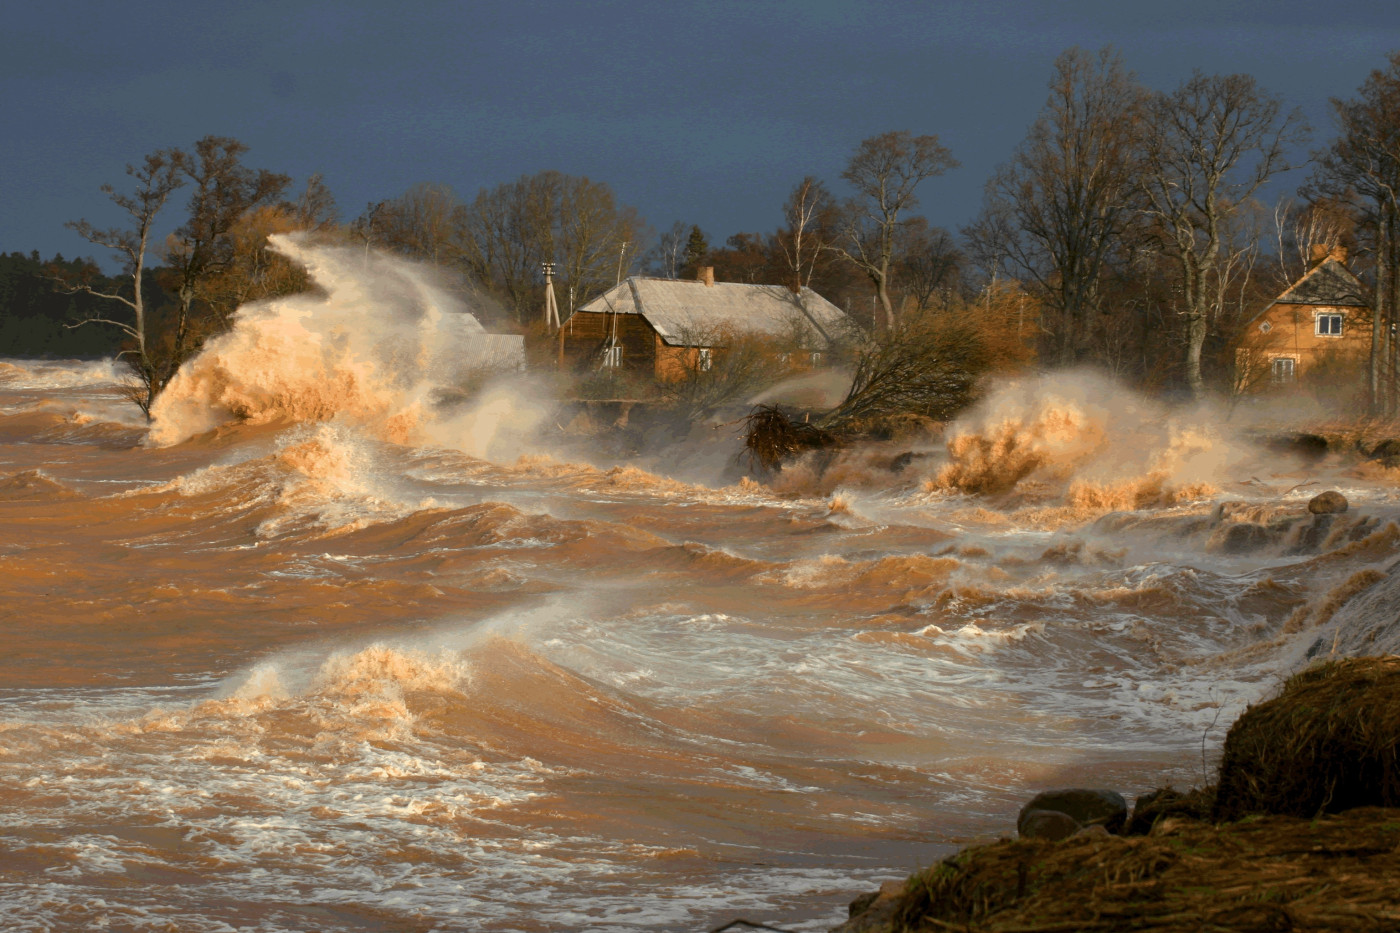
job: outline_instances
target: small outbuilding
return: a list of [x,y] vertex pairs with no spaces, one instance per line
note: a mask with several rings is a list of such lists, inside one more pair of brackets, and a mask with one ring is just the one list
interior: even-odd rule
[[1347,392],[1360,388],[1372,343],[1372,309],[1366,295],[1367,288],[1346,266],[1346,249],[1338,248],[1328,251],[1316,251],[1308,271],[1249,321],[1236,349],[1236,385],[1242,393],[1255,393],[1301,387]]
[[809,288],[715,282],[712,269],[705,267],[695,281],[632,276],[579,309],[563,322],[560,334],[561,364],[573,370],[608,369],[652,377],[664,382],[683,378],[687,372],[708,370],[719,355],[739,339],[765,340],[795,364],[815,367],[852,328],[846,314]]

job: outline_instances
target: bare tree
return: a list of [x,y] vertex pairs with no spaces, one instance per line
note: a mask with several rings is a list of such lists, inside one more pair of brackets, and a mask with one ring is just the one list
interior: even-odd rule
[[1185,324],[1185,373],[1193,395],[1200,399],[1206,392],[1201,370],[1201,354],[1221,293],[1229,287],[1228,224],[1267,180],[1290,167],[1288,152],[1306,138],[1307,130],[1298,111],[1284,113],[1278,100],[1267,94],[1247,75],[1207,75],[1197,72],[1173,92],[1155,94],[1148,105],[1142,189],[1160,246],[1177,266],[1178,312]]
[[328,233],[337,227],[339,219],[339,211],[334,197],[320,173],[314,173],[308,178],[306,186],[296,200],[284,205],[295,219],[299,229],[317,233]]
[[139,381],[130,397],[149,419],[151,405],[159,391],[160,368],[153,357],[148,315],[143,295],[143,281],[148,250],[155,220],[173,192],[181,186],[179,153],[174,150],[159,150],[146,156],[140,166],[127,165],[125,172],[137,182],[132,194],[118,193],[111,184],[103,185],[101,190],[131,218],[131,226],[100,229],[85,219],[65,224],[89,242],[115,251],[123,257],[123,271],[132,281],[130,296],[116,292],[100,292],[83,283],[59,283],[69,291],[82,291],[125,305],[134,315],[131,322],[95,317],[74,324],[100,323],[115,327],[131,339],[135,347],[122,352]]
[[839,254],[859,268],[874,285],[879,304],[879,325],[886,330],[894,326],[895,314],[890,294],[890,283],[897,231],[902,215],[917,205],[916,189],[925,179],[940,175],[959,164],[934,135],[914,136],[907,131],[893,131],[863,140],[841,174],[858,193],[846,203],[841,224],[841,241],[837,247]]
[[919,310],[948,309],[957,288],[964,257],[949,233],[942,228],[929,225],[925,218],[917,217],[901,227],[896,247],[896,262],[902,282],[905,300]]
[[179,302],[174,337],[161,362],[157,391],[165,385],[201,339],[226,322],[207,322],[198,336],[191,333],[193,305],[201,298],[205,283],[230,268],[234,259],[234,243],[230,233],[247,212],[276,200],[291,182],[289,176],[245,167],[239,161],[249,148],[235,139],[210,135],[196,142],[192,152],[178,154],[179,170],[192,189],[186,222],[167,240],[166,263],[176,279],[175,290]]
[[374,234],[382,246],[423,262],[447,266],[456,264],[460,258],[459,231],[461,203],[450,186],[434,183],[418,183],[400,196],[376,205],[372,217]]
[[1091,323],[1102,301],[1101,286],[1107,266],[1140,214],[1135,180],[1140,167],[1137,144],[1143,93],[1117,52],[1107,47],[1095,54],[1073,47],[1056,60],[1047,103],[1009,163],[999,169],[987,185],[985,212],[972,232],[1001,242],[980,244],[981,252],[1006,258],[1020,278],[1033,287],[1047,314],[1046,327],[1050,353],[1062,365],[1074,363],[1089,346]]
[[574,289],[580,302],[585,302],[615,284],[632,266],[640,252],[639,245],[645,235],[646,225],[634,208],[617,205],[610,186],[582,177],[558,175],[558,200],[551,205],[550,225],[556,232],[551,257],[560,264],[567,286]]
[[660,235],[655,253],[661,276],[670,279],[676,279],[679,274],[684,254],[686,240],[691,226],[677,220],[670,229]]
[[460,227],[464,266],[479,280],[504,294],[521,324],[530,319],[538,301],[541,261],[554,261],[560,269],[559,283],[572,291],[581,304],[607,288],[632,267],[641,251],[636,246],[649,236],[644,222],[633,208],[618,206],[609,186],[588,179],[549,171],[480,191],[474,202],[462,211]]
[[1321,257],[1329,256],[1354,237],[1355,218],[1348,206],[1326,199],[1316,200],[1299,206],[1291,197],[1284,197],[1273,207],[1272,220],[1276,266],[1272,271],[1273,284],[1281,289],[1293,284]]
[[784,225],[777,238],[795,285],[809,288],[820,259],[830,250],[836,206],[824,184],[811,175],[804,177],[793,189],[783,207]]
[[1400,406],[1400,393],[1395,383],[1400,351],[1391,333],[1400,315],[1400,51],[1390,55],[1387,68],[1372,71],[1354,99],[1332,99],[1332,106],[1340,129],[1338,137],[1317,157],[1318,165],[1310,187],[1324,195],[1355,204],[1375,258],[1372,347],[1368,366],[1372,412],[1393,414]]

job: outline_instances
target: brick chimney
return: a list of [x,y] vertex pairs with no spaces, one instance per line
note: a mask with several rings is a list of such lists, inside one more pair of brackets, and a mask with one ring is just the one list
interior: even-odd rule
[[1349,251],[1346,246],[1338,245],[1332,248],[1328,254],[1327,259],[1336,261],[1344,265],[1348,259]]
[[1319,243],[1315,242],[1310,245],[1309,256],[1309,266],[1310,268],[1323,262],[1329,258],[1329,246],[1324,243]]
[[696,279],[708,287],[713,287],[715,283],[713,266],[702,266],[697,269]]

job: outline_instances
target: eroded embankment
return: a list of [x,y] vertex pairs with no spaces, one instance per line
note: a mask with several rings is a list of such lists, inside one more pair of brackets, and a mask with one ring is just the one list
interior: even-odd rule
[[[1147,930],[1391,930],[1400,927],[1400,904],[1393,895],[1400,868],[1400,778],[1395,751],[1400,742],[1400,656],[1325,661],[1288,679],[1276,697],[1250,707],[1229,729],[1217,785],[1184,796],[1167,789],[1140,798],[1130,821],[1120,798],[1110,792],[1081,791],[1040,795],[1021,812],[1021,838],[966,849],[934,866],[852,902],[850,919],[838,933],[898,933],[954,929],[975,933]],[[1116,799],[1116,818],[1088,819],[1085,799]]]
[[1339,931],[1396,929],[1400,924],[1393,883],[1400,874],[1400,809],[1366,808],[1313,820],[1279,816],[1260,817],[1222,826],[1190,820],[1164,820],[1146,837],[1081,834],[1066,840],[1018,839],[970,849],[904,882],[892,882],[876,897],[854,903],[862,908],[840,933],[954,930],[981,933],[1152,930],[1278,931],[1287,930]]

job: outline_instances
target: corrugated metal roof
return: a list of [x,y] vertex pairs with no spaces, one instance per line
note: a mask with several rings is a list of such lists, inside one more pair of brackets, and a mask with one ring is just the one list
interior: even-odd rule
[[825,348],[852,326],[844,312],[807,287],[796,293],[784,286],[719,283],[709,286],[699,281],[631,277],[578,310],[587,312],[641,314],[667,343],[674,346],[713,346],[717,336],[727,332],[741,332],[781,338],[791,338],[811,349]]

